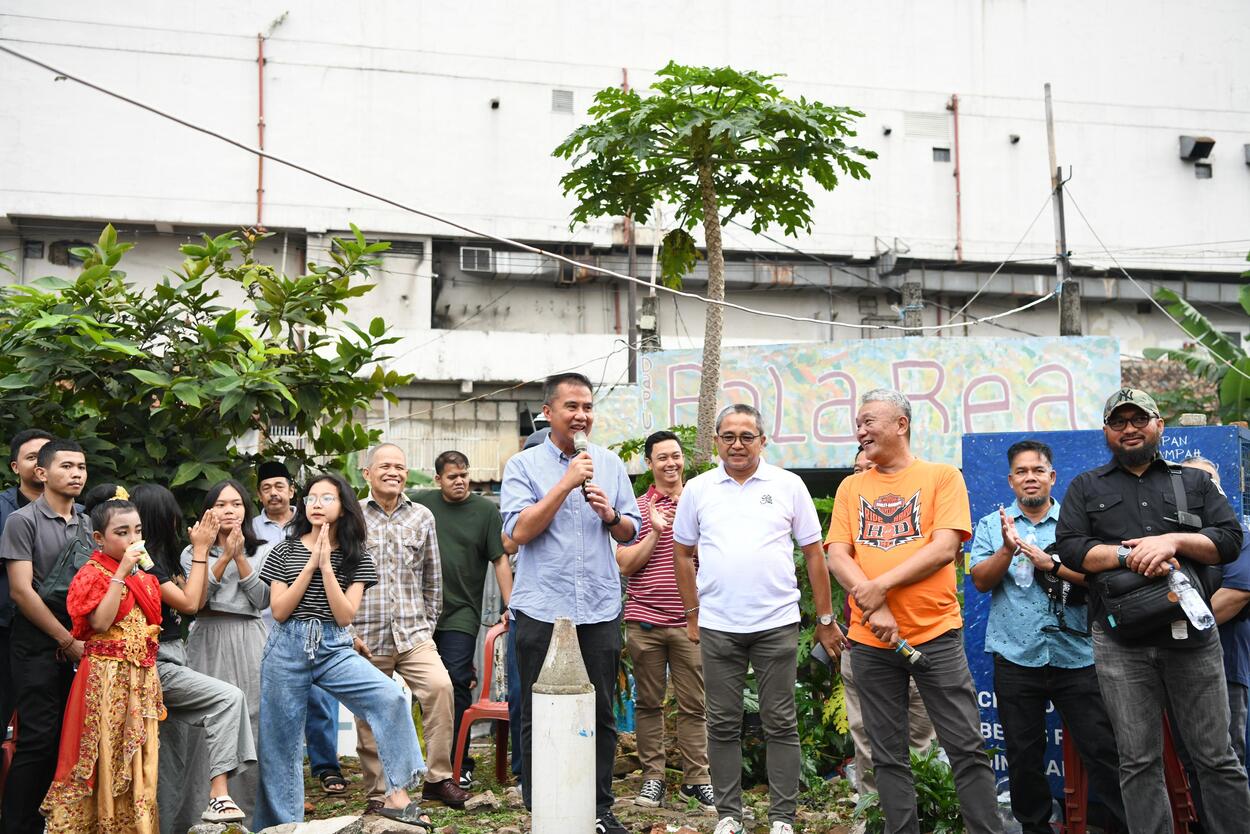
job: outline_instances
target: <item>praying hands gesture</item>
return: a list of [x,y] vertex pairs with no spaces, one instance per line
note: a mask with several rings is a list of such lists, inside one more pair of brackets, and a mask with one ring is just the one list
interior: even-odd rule
[[315,560],[316,566],[322,572],[324,577],[327,573],[330,578],[334,577],[331,559],[331,548],[329,538],[329,524],[322,524],[312,549],[312,560]]
[[241,525],[236,525],[227,536],[222,556],[228,560],[231,559],[239,560],[243,557],[245,540],[242,532]]

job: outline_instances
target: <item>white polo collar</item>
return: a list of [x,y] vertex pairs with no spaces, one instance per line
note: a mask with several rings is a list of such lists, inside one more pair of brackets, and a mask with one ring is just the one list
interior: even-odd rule
[[[747,481],[748,482],[754,479],[765,480],[774,480],[777,474],[777,468],[770,464],[761,457],[757,469]],[[718,483],[730,480],[735,480],[731,474],[727,471],[724,461],[721,460],[718,467],[719,474],[717,480]]]

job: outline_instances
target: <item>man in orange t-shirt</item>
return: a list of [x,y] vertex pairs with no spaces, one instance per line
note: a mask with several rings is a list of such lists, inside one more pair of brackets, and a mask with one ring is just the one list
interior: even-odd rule
[[[952,466],[918,460],[910,451],[911,405],[899,391],[879,389],[864,394],[856,419],[857,438],[874,468],[847,478],[837,490],[826,547],[830,571],[851,596],[851,662],[858,688],[887,830],[918,834],[919,827],[908,747],[908,684],[914,678],[944,750],[949,757],[966,830],[971,834],[997,834],[1003,829],[997,813],[994,774],[984,753],[975,694],[963,647],[954,561],[972,530],[967,490],[960,472]],[[922,651],[927,663],[918,666],[894,650],[901,638]]]

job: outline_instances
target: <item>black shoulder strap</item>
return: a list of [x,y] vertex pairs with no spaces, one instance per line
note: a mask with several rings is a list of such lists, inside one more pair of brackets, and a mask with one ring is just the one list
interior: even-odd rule
[[1187,501],[1185,493],[1181,466],[1169,463],[1168,467],[1175,499],[1179,515],[1188,511]]

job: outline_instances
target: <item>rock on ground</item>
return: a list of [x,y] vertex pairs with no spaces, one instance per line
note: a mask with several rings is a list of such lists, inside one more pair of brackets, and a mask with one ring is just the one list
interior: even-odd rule
[[464,811],[487,810],[497,810],[503,807],[503,804],[493,791],[488,790],[473,796],[465,802]]

